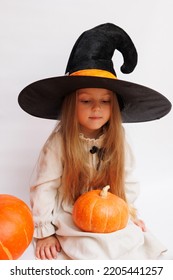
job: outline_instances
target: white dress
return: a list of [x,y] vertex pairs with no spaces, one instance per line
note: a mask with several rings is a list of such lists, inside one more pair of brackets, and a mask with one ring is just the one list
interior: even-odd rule
[[[62,199],[62,191],[61,178],[63,171],[62,139],[60,132],[55,132],[52,138],[48,141],[43,149],[42,149],[38,163],[35,182],[31,188],[31,204],[35,225],[34,238],[42,238],[53,234],[57,234],[62,250],[57,259],[90,260],[99,260],[103,259],[112,260],[120,260],[124,259],[128,260],[153,259],[158,259],[166,249],[164,245],[154,236],[149,231],[144,232],[129,219],[127,226],[123,229],[112,233],[97,233],[83,232],[75,226],[72,220],[72,205],[67,205]],[[134,162],[132,153],[128,145],[126,145],[125,185],[126,195],[129,204],[133,204],[139,193],[139,188],[138,183],[133,176]],[[91,154],[90,149],[94,146],[101,147],[104,135],[97,139],[91,139],[85,138],[81,133],[80,138],[85,148],[88,152],[89,160],[91,171],[97,166],[98,158],[96,154]]]

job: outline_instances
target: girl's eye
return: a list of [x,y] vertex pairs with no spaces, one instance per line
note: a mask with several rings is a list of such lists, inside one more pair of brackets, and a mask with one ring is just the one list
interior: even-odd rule
[[102,100],[102,103],[110,103],[110,100]]
[[89,100],[80,100],[81,103],[85,103],[86,104],[92,102]]
[[[87,99],[82,99],[78,101],[84,104],[90,104],[94,102],[94,101]],[[105,99],[107,100],[100,100],[99,103],[102,104],[109,104],[110,103],[110,99]]]

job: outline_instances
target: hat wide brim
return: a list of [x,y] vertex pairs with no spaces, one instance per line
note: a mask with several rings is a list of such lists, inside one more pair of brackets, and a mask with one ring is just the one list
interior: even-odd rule
[[145,86],[122,80],[106,78],[86,76],[59,76],[40,80],[29,85],[22,90],[18,98],[18,102],[22,109],[31,115],[36,117],[48,119],[60,119],[62,105],[64,97],[80,88],[104,88],[112,91],[120,97],[123,104],[123,107],[121,111],[122,117],[122,121],[126,123],[143,122],[158,119],[166,115],[171,109],[171,103],[165,96],[154,90]]

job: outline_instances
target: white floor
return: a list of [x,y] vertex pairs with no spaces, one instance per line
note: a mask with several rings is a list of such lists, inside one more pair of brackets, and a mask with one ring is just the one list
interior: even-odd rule
[[32,242],[23,254],[19,259],[20,260],[35,260],[34,249],[32,244]]

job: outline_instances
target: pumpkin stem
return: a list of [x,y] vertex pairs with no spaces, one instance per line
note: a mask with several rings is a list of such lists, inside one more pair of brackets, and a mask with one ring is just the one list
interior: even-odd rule
[[108,189],[109,191],[110,187],[111,186],[107,185],[101,190],[100,195],[102,197],[107,197]]

